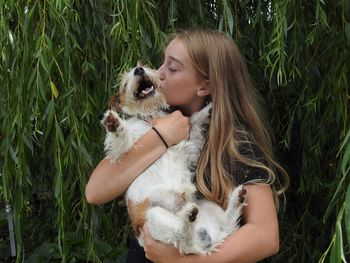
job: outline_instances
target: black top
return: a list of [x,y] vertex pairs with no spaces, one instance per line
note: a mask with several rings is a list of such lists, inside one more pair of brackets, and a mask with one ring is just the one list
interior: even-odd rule
[[126,260],[125,262],[128,263],[153,263],[145,257],[145,253],[143,249],[139,244],[135,237],[132,237],[130,241],[129,242],[129,248]]
[[[225,167],[230,170],[236,185],[247,184],[254,180],[262,180],[267,181],[269,177],[267,172],[261,168],[248,166],[242,162],[236,161],[231,161],[228,158],[225,162],[228,167]],[[243,157],[248,159],[257,161],[263,164],[267,164],[266,163],[262,150],[255,144],[248,140],[246,135],[242,134],[237,136],[238,143],[238,151]],[[152,263],[145,256],[143,248],[139,245],[137,240],[133,237],[129,243],[129,249],[126,261],[126,263]],[[207,183],[211,181],[208,180]]]
[[[234,179],[235,184],[238,185],[244,184],[248,184],[253,181],[260,180],[264,182],[268,181],[269,175],[266,170],[262,169],[263,168],[249,166],[243,162],[237,161],[233,161],[229,169]],[[246,141],[240,143],[238,147],[239,153],[245,158],[251,160],[257,161],[257,163],[266,166],[267,164],[263,153],[259,146],[250,142]]]

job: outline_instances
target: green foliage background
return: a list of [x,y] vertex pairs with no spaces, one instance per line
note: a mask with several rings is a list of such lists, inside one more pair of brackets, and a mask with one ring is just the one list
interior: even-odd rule
[[346,0],[332,1],[272,0],[217,0],[209,1],[191,0],[123,0],[108,1],[88,0],[26,0],[20,1],[0,0],[0,169],[0,211],[5,211],[5,204],[10,204],[14,215],[17,258],[10,258],[6,216],[0,216],[0,261],[35,262],[121,262],[129,229],[122,198],[108,204],[96,207],[88,205],[84,198],[84,188],[93,168],[103,156],[103,130],[99,122],[109,97],[118,87],[118,74],[141,59],[155,67],[159,65],[165,36],[177,29],[197,26],[215,28],[226,32],[234,38],[246,58],[253,81],[263,98],[276,141],[276,154],[290,174],[291,185],[286,195],[287,201],[285,209],[280,215],[281,245],[280,253],[265,262],[345,262],[350,256],[350,187],[349,180],[350,158],[349,106],[350,34],[350,2]]

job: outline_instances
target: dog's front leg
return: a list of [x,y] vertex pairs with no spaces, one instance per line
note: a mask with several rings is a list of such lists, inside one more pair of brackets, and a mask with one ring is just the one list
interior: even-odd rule
[[191,127],[190,138],[183,144],[185,149],[184,150],[189,159],[189,165],[195,167],[197,164],[199,155],[204,144],[205,139],[204,136],[205,130],[207,130],[209,126],[210,120],[210,112],[212,108],[212,104],[210,103],[201,110],[193,114],[191,118]]
[[[210,116],[212,109],[212,103],[209,103],[209,104],[199,111],[193,114],[191,118],[191,122],[192,126],[196,126],[200,127],[202,126],[209,125],[210,121]],[[192,130],[191,131],[192,133]]]
[[116,112],[112,110],[107,110],[101,123],[105,126],[107,132],[104,144],[105,144],[105,150],[107,157],[111,159],[112,162],[120,158],[122,154],[126,153],[133,145],[135,140],[132,135],[132,133],[127,126],[126,121],[119,117],[119,116]]

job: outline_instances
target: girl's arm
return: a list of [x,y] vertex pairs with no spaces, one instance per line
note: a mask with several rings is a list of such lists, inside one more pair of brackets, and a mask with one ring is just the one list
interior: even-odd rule
[[[133,181],[138,176],[155,161],[166,151],[166,147],[154,130],[150,130],[138,140],[133,148],[115,162],[111,163],[109,159],[103,159],[97,166],[90,177],[85,191],[85,195],[88,202],[92,204],[101,204],[109,201],[124,193],[129,186]],[[176,111],[165,117],[153,120],[152,123],[157,129],[166,141],[168,145],[173,145],[178,143],[183,140],[188,138],[190,128],[189,119],[181,114],[180,111]]]
[[226,239],[224,243],[219,248],[218,252],[207,255],[196,255],[182,256],[177,249],[172,246],[168,246],[152,239],[146,225],[143,229],[143,234],[145,238],[145,248],[146,256],[152,261],[156,263],[207,263],[221,263],[228,262],[232,263],[237,262],[241,263],[256,262],[273,255],[277,253],[279,249],[279,231],[276,210],[270,185],[249,185],[245,186],[247,193],[246,201],[247,205],[244,209],[243,213],[243,217],[245,224],[236,232]]

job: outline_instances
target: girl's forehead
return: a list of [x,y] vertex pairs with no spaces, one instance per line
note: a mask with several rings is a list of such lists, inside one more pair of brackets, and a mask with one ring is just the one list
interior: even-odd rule
[[175,38],[170,42],[165,51],[165,57],[174,61],[182,63],[182,64],[190,62],[189,55],[187,50],[185,46],[181,40]]

